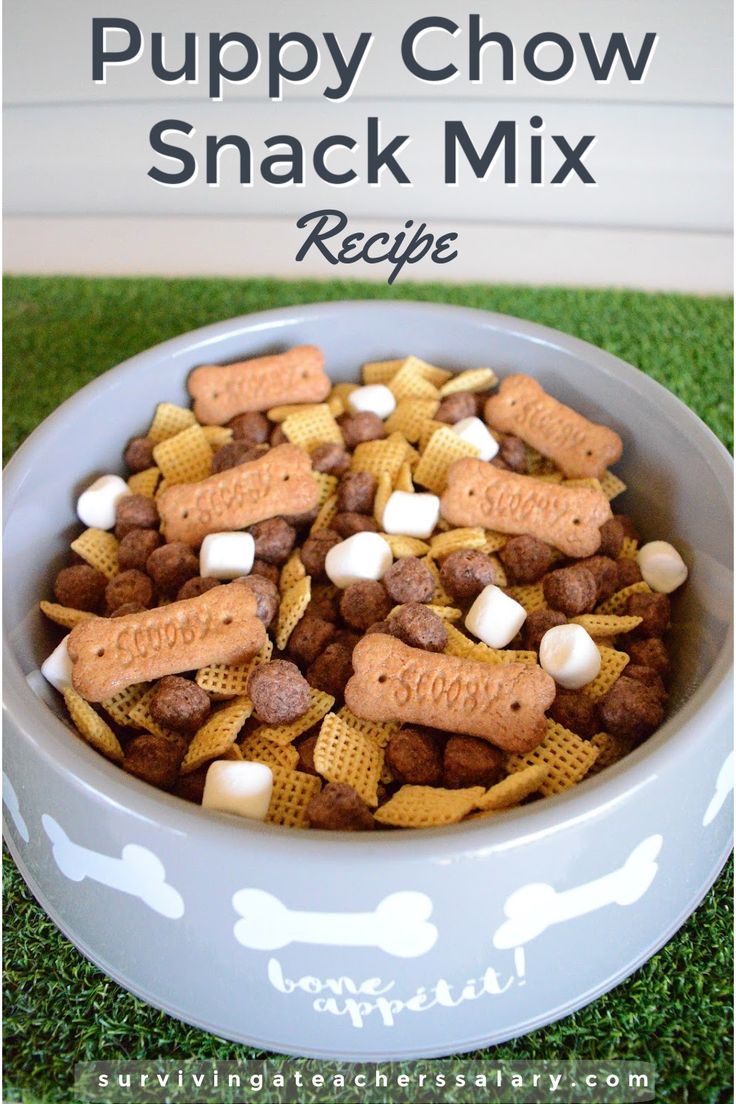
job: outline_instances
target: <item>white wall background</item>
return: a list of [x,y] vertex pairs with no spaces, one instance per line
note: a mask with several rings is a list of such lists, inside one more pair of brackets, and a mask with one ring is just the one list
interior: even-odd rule
[[[665,0],[558,0],[542,6],[535,0],[437,2],[380,0],[359,5],[330,0],[296,5],[290,0],[222,0],[206,5],[193,0],[121,0],[117,3],[6,0],[4,25],[5,111],[5,265],[12,272],[211,274],[386,278],[381,266],[332,267],[315,254],[297,266],[293,258],[304,236],[293,224],[301,214],[322,206],[345,208],[353,229],[398,231],[407,217],[426,221],[435,232],[459,231],[459,259],[441,267],[424,260],[400,279],[511,281],[724,291],[731,288],[731,114],[732,4],[727,0],[674,3]],[[149,130],[161,117],[181,117],[197,127],[189,148],[200,154],[206,134],[242,133],[258,157],[264,138],[287,130],[301,139],[309,156],[318,138],[337,131],[354,135],[364,150],[367,115],[379,115],[384,136],[407,132],[413,139],[399,156],[414,185],[402,188],[385,174],[381,186],[329,187],[307,171],[306,187],[274,188],[256,177],[252,188],[238,184],[233,151],[223,156],[223,183],[208,187],[203,174],[188,187],[166,188],[146,176],[152,163],[165,164],[148,147]],[[363,29],[376,35],[353,96],[334,104],[320,94],[335,75],[328,57],[311,84],[287,87],[281,104],[267,101],[267,66],[248,84],[226,86],[222,103],[207,101],[206,42],[209,32],[245,31],[265,50],[269,31],[301,30],[323,45],[320,32],[332,30],[348,50]],[[599,137],[586,162],[600,184],[592,189],[572,180],[563,188],[503,185],[497,169],[485,183],[464,172],[458,189],[442,185],[443,120],[462,119],[481,150],[498,119],[517,118],[523,148],[533,113],[543,114],[547,133],[565,134],[573,144],[586,132]],[[613,31],[625,31],[634,51],[648,30],[659,32],[657,48],[645,82],[632,85],[618,66],[608,86],[594,83],[583,54],[567,82],[545,86],[529,77],[521,62],[522,49],[532,34],[552,29],[579,45],[579,31],[589,31],[600,51]],[[111,69],[103,86],[91,77],[91,19],[101,15],[132,18],[144,32],[145,50],[137,63]],[[419,49],[426,64],[455,62],[462,72],[450,85],[426,85],[407,73],[400,61],[400,36],[413,20],[427,14],[451,15],[463,33],[428,36]],[[497,48],[485,51],[483,84],[470,84],[467,71],[468,13],[481,13],[485,30],[503,30],[517,45],[517,81],[503,84]],[[164,86],[150,71],[150,32],[164,32],[170,66],[181,61],[186,30],[200,34],[200,81]],[[337,153],[334,167],[348,167],[348,156]],[[364,174],[360,150],[354,168]]]

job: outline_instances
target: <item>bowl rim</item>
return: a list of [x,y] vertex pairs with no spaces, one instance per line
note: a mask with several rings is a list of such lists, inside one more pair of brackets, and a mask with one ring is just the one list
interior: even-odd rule
[[[438,828],[374,833],[302,832],[206,810],[128,776],[75,736],[28,684],[5,632],[2,639],[5,671],[3,708],[7,719],[46,761],[67,772],[72,788],[150,824],[186,836],[194,834],[222,842],[225,833],[232,839],[234,825],[272,850],[288,839],[301,856],[328,857],[337,848],[350,847],[354,861],[447,859],[508,850],[592,818],[624,801],[674,765],[677,750],[689,745],[695,736],[687,731],[702,710],[709,712],[709,727],[728,723],[731,701],[732,635],[730,631],[709,671],[680,709],[648,740],[616,764],[564,792],[490,818]],[[4,474],[6,504],[24,486],[29,465],[49,428],[65,421],[80,402],[122,384],[143,366],[163,358],[187,358],[228,338],[262,334],[278,337],[278,329],[326,316],[357,311],[372,313],[442,314],[564,351],[623,381],[644,399],[656,402],[663,417],[685,422],[690,445],[698,447],[728,500],[733,476],[733,459],[712,431],[682,401],[655,380],[611,353],[555,329],[499,312],[412,300],[363,300],[357,299],[289,306],[233,317],[175,336],[138,353],[105,372],[74,393],[35,428],[9,461]],[[12,514],[12,505],[5,515],[5,524]]]

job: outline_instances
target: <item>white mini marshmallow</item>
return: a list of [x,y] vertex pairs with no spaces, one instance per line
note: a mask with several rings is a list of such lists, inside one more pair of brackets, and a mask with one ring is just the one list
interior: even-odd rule
[[200,551],[200,576],[221,579],[233,579],[249,574],[253,565],[255,554],[255,542],[251,534],[243,532],[220,532],[207,535],[203,540]]
[[685,582],[688,574],[688,569],[678,551],[668,542],[657,540],[644,545],[638,550],[637,561],[644,581],[656,592],[667,594],[671,593]]
[[260,762],[219,760],[212,763],[207,771],[202,800],[202,807],[230,813],[251,819],[264,820],[268,810],[272,792],[273,778],[270,767]]
[[122,478],[116,475],[109,474],[99,477],[81,494],[77,502],[77,515],[87,527],[108,530],[113,528],[116,522],[116,509],[118,501],[123,497],[131,493],[130,489]]
[[479,460],[486,461],[493,459],[499,451],[499,444],[489,431],[484,422],[477,417],[472,416],[460,420],[450,428],[462,439],[479,450]]
[[381,420],[386,418],[396,409],[396,401],[395,397],[389,388],[383,384],[376,384],[359,387],[350,393],[347,400],[350,410],[355,413],[366,412],[375,413]]
[[497,586],[490,584],[483,589],[473,603],[465,619],[465,624],[469,631],[490,647],[503,648],[515,637],[526,619],[527,614],[523,606],[507,595]]
[[71,676],[72,672],[72,662],[69,656],[67,645],[70,634],[67,634],[43,663],[40,670],[45,679],[61,693],[72,686]]
[[564,624],[549,629],[542,637],[539,649],[539,661],[541,666],[555,681],[558,685],[566,689],[575,690],[587,685],[598,675],[601,665],[601,657],[598,648],[590,635],[580,624]]
[[395,535],[399,534],[423,539],[431,536],[439,520],[440,508],[440,500],[438,496],[428,493],[414,493],[395,490],[390,496],[384,509],[382,523],[384,532]]
[[380,580],[393,562],[392,552],[387,542],[377,533],[363,531],[357,533],[331,548],[326,555],[325,570],[328,577],[339,588],[345,588],[353,583],[364,580]]

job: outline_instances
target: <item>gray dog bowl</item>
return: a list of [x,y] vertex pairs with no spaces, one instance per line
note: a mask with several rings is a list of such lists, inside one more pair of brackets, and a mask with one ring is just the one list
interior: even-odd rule
[[[46,912],[81,952],[134,994],[190,1024],[261,1048],[326,1058],[379,1059],[448,1054],[519,1036],[574,1011],[620,982],[671,937],[708,890],[730,851],[731,719],[729,620],[731,616],[731,460],[711,432],[677,399],[639,371],[590,345],[518,319],[477,311],[423,304],[366,302],[295,307],[226,321],[167,342],[108,372],[67,401],[33,433],[8,466],[5,493],[5,839],[24,877]],[[76,529],[74,495],[97,473],[120,470],[122,444],[148,425],[156,401],[186,402],[185,379],[191,367],[277,351],[298,343],[319,344],[334,380],[354,379],[360,362],[414,353],[453,370],[482,365],[534,374],[555,396],[619,431],[626,445],[620,472],[630,487],[618,504],[637,519],[646,538],[672,539],[690,566],[689,584],[676,598],[673,631],[675,671],[671,716],[659,731],[628,758],[567,793],[494,818],[445,829],[361,835],[296,831],[209,813],[130,778],[86,746],[63,720],[63,705],[37,671],[58,637],[37,611]]]

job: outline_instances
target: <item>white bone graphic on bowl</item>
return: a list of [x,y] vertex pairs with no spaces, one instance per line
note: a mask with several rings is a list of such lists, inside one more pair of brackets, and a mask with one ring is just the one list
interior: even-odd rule
[[639,900],[649,888],[657,872],[658,865],[655,861],[661,849],[663,838],[657,834],[646,838],[634,849],[621,867],[602,877],[560,892],[547,883],[535,883],[524,886],[514,892],[507,898],[504,910],[507,918],[496,931],[493,938],[494,946],[499,949],[510,949],[527,943],[553,925],[582,916],[610,904],[628,906]]
[[2,793],[3,801],[14,824],[20,836],[26,843],[29,842],[30,836],[26,822],[22,815],[16,791],[6,773],[2,771]]
[[128,844],[123,847],[120,858],[115,858],[84,847],[71,841],[57,821],[47,814],[42,815],[42,825],[52,844],[53,857],[60,871],[70,880],[79,882],[86,878],[138,898],[154,911],[169,919],[180,919],[185,910],[183,899],[177,890],[165,881],[165,869],[159,858],[150,850],[136,844]]
[[733,758],[733,751],[731,751],[720,768],[715,785],[715,791],[708,805],[702,820],[702,826],[707,827],[715,818],[733,789],[734,783],[733,773],[734,769]]
[[417,957],[426,953],[434,946],[438,935],[437,928],[427,921],[432,911],[432,901],[426,894],[415,891],[400,891],[384,897],[372,912],[327,912],[291,910],[272,894],[258,889],[247,888],[235,892],[232,905],[242,918],[234,924],[234,936],[243,946],[258,950],[276,950],[295,942],[336,946],[375,947],[397,957]]

